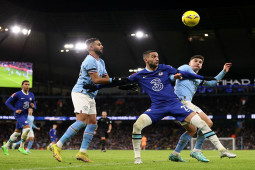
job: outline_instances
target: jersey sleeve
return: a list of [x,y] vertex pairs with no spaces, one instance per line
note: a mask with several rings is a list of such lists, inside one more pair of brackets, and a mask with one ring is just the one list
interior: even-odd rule
[[185,64],[185,65],[180,66],[178,69],[178,70],[185,71],[192,73],[194,73],[194,72],[191,68],[190,66]]
[[131,82],[139,81],[138,80],[138,73],[133,73],[133,74],[127,77]]
[[105,64],[103,60],[101,60],[103,67],[103,75],[102,73],[103,76],[108,74],[106,70],[106,68]]
[[34,124],[32,124],[32,128],[37,129],[37,126]]
[[33,98],[32,96],[32,103],[34,104],[34,108],[32,109],[37,109],[37,106],[35,101],[35,97],[33,93],[32,94]]
[[109,124],[112,124],[112,122],[108,117],[108,120]]
[[13,94],[9,97],[5,103],[7,107],[13,111],[16,111],[16,109],[17,108],[13,107],[12,103],[16,101],[17,99],[17,95],[19,94],[15,93]]
[[177,69],[169,65],[164,65],[165,68],[168,74],[169,75],[176,74],[177,73]]
[[97,72],[97,65],[95,61],[93,59],[89,58],[83,62],[82,67],[89,73]]

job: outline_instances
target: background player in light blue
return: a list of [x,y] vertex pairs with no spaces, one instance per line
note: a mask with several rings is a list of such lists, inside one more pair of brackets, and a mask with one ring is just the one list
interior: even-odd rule
[[164,64],[159,64],[159,59],[158,54],[155,50],[150,50],[143,53],[143,59],[146,64],[146,68],[132,75],[127,78],[132,82],[136,82],[140,84],[144,92],[149,95],[152,103],[150,108],[145,111],[136,121],[133,126],[132,140],[135,157],[134,164],[142,164],[141,153],[141,141],[142,135],[141,133],[144,128],[150,125],[159,121],[166,116],[171,116],[175,117],[178,121],[182,122],[186,122],[196,127],[201,129],[202,133],[211,141],[218,150],[220,152],[220,156],[223,157],[227,156],[230,157],[236,157],[236,155],[229,152],[221,143],[216,135],[204,121],[192,110],[183,105],[180,101],[175,93],[173,88],[170,82],[169,75],[175,75],[179,72],[183,78],[195,79],[210,80],[215,80],[215,78],[202,76],[184,71],[179,70],[179,71],[172,67]]
[[80,73],[77,82],[73,88],[71,94],[74,107],[74,112],[76,115],[76,121],[70,126],[64,134],[57,142],[57,143],[51,146],[51,150],[53,151],[53,157],[60,162],[62,161],[61,154],[61,149],[64,143],[78,132],[78,131],[86,126],[83,137],[80,150],[76,156],[76,160],[81,160],[85,162],[93,162],[89,158],[87,154],[87,149],[93,137],[95,130],[97,126],[96,121],[96,107],[95,98],[97,94],[97,90],[93,92],[89,92],[83,88],[84,85],[93,84],[102,84],[114,82],[123,81],[114,78],[110,79],[106,70],[104,61],[100,57],[103,53],[103,46],[99,39],[95,38],[91,38],[86,41],[87,49],[89,53],[84,60],[81,65]]
[[[201,118],[201,119],[205,121],[210,128],[211,128],[213,124],[210,118],[198,107],[191,102],[195,93],[196,93],[197,88],[199,85],[208,86],[214,86],[217,84],[217,80],[221,80],[229,70],[232,65],[232,63],[226,63],[224,66],[222,71],[215,77],[217,79],[216,80],[208,81],[204,81],[197,79],[193,80],[183,79],[177,79],[176,81],[175,88],[175,92],[181,101],[187,108],[191,109],[197,113]],[[198,130],[198,133],[196,127],[189,124],[183,124],[183,126],[187,131],[181,136],[177,146],[174,151],[169,157],[170,160],[180,162],[184,162],[186,161],[181,158],[180,153],[184,148],[190,140],[196,133],[197,131],[197,140],[194,148],[192,152],[190,153],[191,157],[195,158],[200,161],[205,162],[209,162],[209,160],[201,153],[202,146],[205,140],[205,137],[201,131],[201,129]],[[204,57],[200,55],[195,55],[193,56],[192,56],[188,64],[183,65],[178,68],[178,70],[187,71],[191,73],[197,74],[202,67],[204,61]],[[169,78],[173,81],[175,81],[174,77],[172,74]]]
[[[33,110],[34,109],[30,108],[28,110],[28,115],[27,120],[30,127],[30,130],[27,136],[26,142],[28,142],[28,143],[26,151],[29,153],[31,153],[30,149],[32,146],[34,142],[34,133],[33,129],[41,130],[40,129],[40,128],[35,125],[34,122]],[[21,139],[19,142],[15,143],[12,144],[12,148],[15,149],[16,146],[20,145],[21,141]]]
[[[24,146],[24,144],[26,140],[28,134],[30,130],[30,127],[27,120],[29,107],[34,108],[36,108],[35,99],[33,92],[29,92],[30,84],[28,80],[24,80],[22,83],[22,90],[15,93],[9,98],[7,100],[5,103],[9,109],[10,108],[14,113],[14,116],[17,121],[16,126],[14,133],[10,136],[10,138],[6,144],[2,146],[2,150],[3,150],[5,155],[8,155],[8,149],[11,144],[17,139],[17,137],[21,135],[21,142],[18,151],[25,155],[29,154],[25,151]],[[22,136],[21,134],[22,131]]]

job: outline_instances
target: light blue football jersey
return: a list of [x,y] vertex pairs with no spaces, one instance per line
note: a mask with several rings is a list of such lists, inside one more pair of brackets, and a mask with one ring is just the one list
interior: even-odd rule
[[[209,81],[205,81],[202,83],[203,80],[197,79],[181,79],[183,80],[177,79],[175,83],[175,88],[174,86],[175,92],[175,94],[182,100],[192,101],[193,97],[197,90],[197,88],[200,84],[204,86],[213,86],[217,85],[217,81],[215,80]],[[196,74],[189,65],[186,64],[179,67],[178,70],[185,71],[195,74]],[[215,78],[218,80],[221,80],[225,75],[226,73],[223,69]],[[174,80],[173,75],[169,78],[172,80]]]
[[34,123],[34,116],[30,115],[28,115],[27,120],[30,127],[30,131],[33,131],[33,128],[38,128],[34,125],[33,121]]
[[72,92],[78,92],[89,95],[91,98],[95,98],[98,92],[98,90],[93,92],[87,92],[87,90],[83,89],[83,86],[86,84],[93,84],[93,82],[90,76],[89,77],[89,73],[96,72],[98,73],[99,77],[102,77],[107,74],[104,61],[100,58],[98,60],[90,54],[84,59],[84,60],[81,65],[81,67],[79,77],[76,84],[74,86],[72,90]]

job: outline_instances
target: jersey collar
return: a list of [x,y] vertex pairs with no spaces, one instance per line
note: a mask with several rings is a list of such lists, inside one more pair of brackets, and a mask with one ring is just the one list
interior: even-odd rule
[[[146,67],[144,68],[149,72],[154,72]],[[157,67],[155,71],[159,68]]]
[[99,57],[98,59],[90,53],[88,54],[93,57],[98,61],[99,61]]
[[22,90],[21,90],[23,94],[27,95],[30,93],[28,92],[27,94]]

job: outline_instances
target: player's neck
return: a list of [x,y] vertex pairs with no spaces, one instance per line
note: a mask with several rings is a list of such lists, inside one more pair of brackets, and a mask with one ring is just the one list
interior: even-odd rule
[[96,59],[99,60],[99,55],[92,51],[90,53],[88,53]]
[[22,89],[22,92],[27,95],[28,95],[28,91],[26,91]]
[[151,66],[146,65],[146,70],[149,71],[156,71],[158,67],[154,68],[149,67]]

